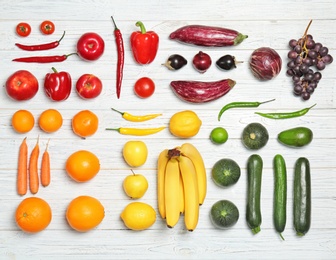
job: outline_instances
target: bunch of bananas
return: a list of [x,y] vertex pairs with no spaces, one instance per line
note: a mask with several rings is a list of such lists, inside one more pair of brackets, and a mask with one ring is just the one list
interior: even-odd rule
[[184,214],[184,222],[187,230],[192,231],[195,229],[198,223],[199,215],[199,207],[204,202],[207,190],[207,182],[206,171],[203,159],[196,147],[189,143],[185,143],[181,146],[170,150],[166,149],[160,153],[158,160],[158,177],[157,181],[158,195],[158,207],[160,216],[166,220],[166,224],[170,228],[174,227],[177,223],[181,214]]

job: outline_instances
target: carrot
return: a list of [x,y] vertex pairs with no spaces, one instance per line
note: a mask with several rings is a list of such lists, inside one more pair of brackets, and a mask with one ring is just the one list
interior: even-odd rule
[[26,142],[26,138],[24,138],[20,146],[19,151],[18,165],[17,180],[17,191],[19,195],[24,195],[27,193],[27,189],[28,179],[27,181],[28,175],[28,170],[27,166],[28,160],[28,147]]
[[46,146],[46,148],[44,152],[42,157],[41,168],[41,182],[44,187],[48,186],[50,183],[50,158],[48,150],[49,140]]
[[38,191],[39,187],[38,168],[39,147],[39,137],[34,148],[31,153],[29,163],[29,181],[30,191],[34,194],[36,194]]

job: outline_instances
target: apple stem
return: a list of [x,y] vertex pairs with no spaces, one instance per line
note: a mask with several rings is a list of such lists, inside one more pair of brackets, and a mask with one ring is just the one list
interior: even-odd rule
[[133,174],[134,175],[135,175],[134,171],[132,170],[134,169],[130,169]]

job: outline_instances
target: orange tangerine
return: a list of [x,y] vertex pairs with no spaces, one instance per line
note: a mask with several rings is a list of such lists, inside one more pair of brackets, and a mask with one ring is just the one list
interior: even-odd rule
[[56,131],[60,129],[63,123],[63,118],[61,114],[58,110],[53,109],[49,109],[44,111],[40,115],[38,123],[40,128],[44,131],[48,133],[56,132]]
[[26,133],[30,131],[34,127],[35,121],[34,117],[31,112],[30,112],[26,110],[17,110],[13,115],[11,120],[12,126],[15,131],[19,133]]
[[75,115],[72,120],[72,128],[74,133],[79,136],[83,138],[93,135],[98,129],[98,122],[99,122],[98,118],[92,111],[88,110],[82,110]]

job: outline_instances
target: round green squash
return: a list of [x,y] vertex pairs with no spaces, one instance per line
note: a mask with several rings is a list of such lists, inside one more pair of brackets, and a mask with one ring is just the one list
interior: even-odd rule
[[239,211],[235,204],[228,200],[220,200],[213,204],[213,205],[210,212],[210,217],[211,221],[215,227],[222,229],[226,229],[231,227],[235,225],[237,222],[239,218]]
[[245,147],[252,150],[256,150],[260,149],[266,145],[269,139],[269,135],[267,130],[262,124],[258,123],[250,123],[244,128],[242,136],[242,141]]
[[241,173],[241,171],[239,165],[233,160],[228,158],[224,158],[219,160],[213,165],[212,172],[211,172],[214,183],[222,187],[226,187],[230,186],[234,184],[239,180]]

